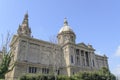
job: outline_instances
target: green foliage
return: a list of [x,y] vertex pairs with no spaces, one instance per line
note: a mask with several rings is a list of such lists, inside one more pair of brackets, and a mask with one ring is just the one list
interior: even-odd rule
[[[2,35],[2,39],[4,40],[4,42],[2,41],[2,47],[4,48],[2,49],[2,53],[0,54],[2,57],[1,57],[1,63],[0,63],[0,79],[4,79],[5,78],[5,74],[9,72],[14,68],[14,65],[15,63],[12,60],[13,59],[13,55],[12,52],[9,51],[9,45],[12,35],[11,36],[9,32],[7,34],[6,38],[5,38],[5,41]],[[5,44],[4,44],[5,43]]]
[[0,79],[5,78],[5,74],[11,71],[14,67],[14,63],[12,64],[10,64],[13,57],[12,53],[8,53],[10,52],[6,53],[3,53],[2,56],[2,61],[0,65]]
[[47,75],[35,74],[26,74],[28,75],[24,75],[20,77],[20,80],[55,80],[55,77],[52,75]]
[[69,80],[71,79],[67,76],[57,76],[57,80]]
[[116,80],[115,76],[112,74],[110,72],[107,68],[104,67],[102,68],[98,71],[90,72],[81,72],[75,75],[77,76],[74,77],[77,77],[77,80]]
[[[20,77],[20,80],[55,80],[55,76],[53,75],[48,75],[34,74],[35,75],[31,74],[26,74],[28,75],[24,75]],[[57,75],[56,80],[76,80],[67,76],[58,76]]]
[[[91,72],[85,71],[87,72],[80,72],[70,77],[62,75],[57,76],[57,80],[116,80],[115,76],[112,74],[110,72],[107,68],[104,67],[98,71]],[[36,75],[25,75],[20,77],[20,80],[55,80],[55,79],[54,75],[38,75],[34,74]]]

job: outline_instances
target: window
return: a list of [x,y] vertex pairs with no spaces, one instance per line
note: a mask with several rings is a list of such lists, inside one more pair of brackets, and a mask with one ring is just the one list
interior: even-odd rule
[[75,74],[73,71],[73,76]]
[[85,51],[81,50],[81,56],[84,56],[84,52]]
[[73,56],[71,54],[71,63],[74,63]]
[[79,57],[77,55],[77,64],[79,64]]
[[76,64],[79,65],[80,65],[80,58],[79,49],[76,49]]
[[79,49],[76,49],[76,55],[79,55]]
[[94,67],[95,66],[94,61],[95,60],[92,60],[93,66]]
[[85,52],[86,59],[86,63],[88,67],[89,65],[89,57],[87,56],[89,56],[88,52]]
[[74,38],[75,37],[71,36],[71,40],[73,43],[74,39]]
[[49,73],[49,69],[47,68],[42,68],[42,73],[47,74]]
[[85,65],[85,59],[83,57],[83,62],[82,63],[84,67]]
[[60,75],[60,70],[56,70],[57,75]]
[[29,67],[29,73],[36,73],[37,71],[37,67]]

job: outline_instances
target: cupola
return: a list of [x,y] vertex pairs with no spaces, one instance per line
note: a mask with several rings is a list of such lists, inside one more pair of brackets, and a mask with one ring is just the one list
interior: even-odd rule
[[75,35],[73,30],[72,30],[68,24],[68,22],[66,18],[65,17],[63,26],[58,33],[58,37],[57,35],[58,40],[58,44],[62,45],[68,43],[75,43],[75,41],[76,35]]
[[67,20],[68,19],[64,18],[64,23],[62,28],[60,29],[59,34],[63,32],[70,31],[68,32],[73,32],[73,31],[68,24]]

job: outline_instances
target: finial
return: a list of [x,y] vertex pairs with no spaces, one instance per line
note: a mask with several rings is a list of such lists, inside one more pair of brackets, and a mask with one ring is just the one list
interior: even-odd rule
[[25,19],[28,19],[28,10],[25,15]]
[[22,23],[23,24],[27,24],[28,26],[28,12],[24,15],[24,19]]
[[68,25],[67,18],[65,16],[64,21],[64,26]]

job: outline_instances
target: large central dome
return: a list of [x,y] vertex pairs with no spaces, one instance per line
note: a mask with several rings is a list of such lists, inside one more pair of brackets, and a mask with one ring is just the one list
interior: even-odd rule
[[60,29],[59,33],[65,32],[68,31],[73,32],[73,31],[68,24],[66,17],[64,20],[64,24],[62,28]]

